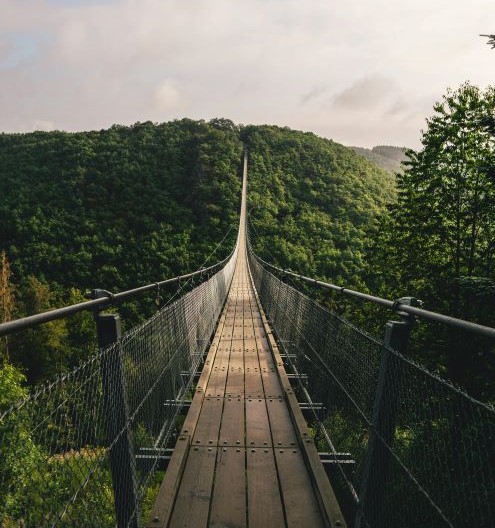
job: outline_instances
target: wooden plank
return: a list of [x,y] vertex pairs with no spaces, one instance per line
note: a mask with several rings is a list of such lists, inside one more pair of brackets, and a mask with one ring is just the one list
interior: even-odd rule
[[295,448],[298,444],[297,437],[285,399],[278,399],[270,398],[266,400],[266,402],[274,448],[281,446]]
[[236,370],[234,371],[230,371],[228,372],[226,388],[225,392],[226,396],[244,397],[244,372]]
[[232,349],[237,350],[243,350],[243,340],[241,339],[234,339],[232,343]]
[[252,308],[253,316],[253,322],[255,334],[255,340],[258,352],[258,356],[265,397],[279,398],[284,395],[275,367],[273,358],[266,335],[260,312],[259,312],[254,295]]
[[250,528],[286,527],[285,523],[278,482],[273,450],[268,448],[264,449],[254,449],[248,448],[246,451],[246,464],[248,491],[248,522]]
[[217,396],[224,397],[228,365],[230,356],[231,342],[222,342],[221,346],[218,347],[210,377],[205,388],[205,392],[207,396]]
[[263,383],[265,397],[272,398],[283,398],[284,392],[276,372],[270,369],[271,370],[265,370],[261,372],[261,375]]
[[191,447],[184,471],[169,525],[170,528],[202,528],[207,526],[210,502],[211,498],[215,464],[217,451],[216,447]]
[[310,478],[301,453],[299,449],[275,449],[275,453],[280,484],[282,490],[283,502],[286,515],[287,523],[288,528],[324,528],[325,525],[322,519],[318,504],[312,487]]
[[207,397],[223,397],[225,393],[226,382],[227,378],[227,367],[223,367],[221,368],[214,368],[212,372],[208,381],[205,391]]
[[262,378],[259,369],[253,370],[247,369],[245,375],[245,394],[247,398],[253,397],[254,398],[264,397]]
[[197,445],[217,445],[223,406],[223,398],[207,397],[204,400],[192,441],[192,445],[196,446]]
[[[196,393],[200,394],[203,393],[206,386],[212,370],[215,359],[219,349],[219,342],[215,336],[209,350],[199,379],[196,388]],[[223,325],[218,325],[217,330],[217,334],[223,327]]]
[[244,399],[235,397],[237,398],[225,398],[219,438],[219,446],[245,446],[245,418]]
[[250,398],[245,400],[246,414],[246,445],[249,447],[257,447],[272,446],[268,416],[265,401],[266,400],[260,398],[252,399]]
[[259,350],[263,349],[264,350],[269,350],[269,345],[268,338],[265,334],[261,336],[259,335],[255,335],[255,337],[257,344]]
[[213,364],[213,369],[219,369],[228,368],[228,364],[230,360],[231,348],[230,344],[225,344],[221,347],[219,347]]
[[[229,339],[227,340],[232,342],[232,346],[237,348],[242,347],[243,341],[242,334],[241,336],[237,335],[233,335],[233,337],[231,338],[227,338]],[[222,339],[221,342],[223,343],[225,340]]]
[[245,393],[247,398],[252,397],[264,397],[263,387],[257,351],[255,350],[251,352],[245,352],[244,356],[245,360]]
[[253,328],[252,333],[255,337],[262,338],[265,336],[265,332],[264,328],[257,326]]
[[204,392],[202,387],[198,384],[194,397],[184,422],[181,433],[182,434],[192,435],[196,426],[199,415],[200,415],[204,399]]
[[258,354],[259,360],[261,367],[270,368],[274,368],[275,366],[275,362],[270,350],[268,349],[259,348],[258,350]]
[[211,503],[211,510],[210,514],[209,527],[214,528],[243,528],[247,526],[246,510],[247,506],[246,486],[245,477],[245,449],[233,447],[220,447],[218,449],[213,492]]
[[249,352],[256,352],[257,348],[257,344],[255,339],[249,339],[245,338],[244,341],[244,346],[243,344],[244,351]]
[[242,371],[244,368],[244,358],[242,353],[233,353],[230,355],[229,364],[229,371]]
[[220,341],[224,341],[226,339],[231,339],[235,331],[235,330],[234,326],[229,324],[229,325],[225,324],[220,337]]

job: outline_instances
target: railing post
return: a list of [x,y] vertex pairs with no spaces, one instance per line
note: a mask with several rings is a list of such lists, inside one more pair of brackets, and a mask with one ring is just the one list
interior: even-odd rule
[[[128,411],[125,382],[122,361],[122,350],[118,345],[114,350],[101,355],[101,369],[107,440],[110,447],[109,456],[115,504],[116,524],[118,528],[138,528],[138,519],[139,515],[135,460],[131,434],[128,425]],[[120,315],[95,313],[98,343],[101,350],[117,342],[121,335]],[[95,290],[91,293],[93,298],[99,298],[106,296],[102,290]]]
[[[397,357],[389,350],[394,350],[402,354],[406,352],[408,341],[414,322],[414,317],[403,312],[398,312],[404,319],[400,321],[390,321],[386,323],[384,341],[378,379],[373,406],[372,424],[369,433],[368,449],[361,479],[358,508],[354,528],[362,528],[366,526],[377,528],[383,526],[383,507],[387,484],[389,476],[390,452],[385,445],[392,446],[395,434],[397,413],[400,405],[397,389],[400,383]],[[418,306],[421,302],[414,298],[401,298],[397,303]]]

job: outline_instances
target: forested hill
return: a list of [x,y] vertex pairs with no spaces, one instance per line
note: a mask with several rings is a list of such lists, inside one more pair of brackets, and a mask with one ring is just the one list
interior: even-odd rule
[[[259,254],[271,261],[309,275],[390,298],[411,295],[423,300],[429,309],[494,326],[495,198],[493,169],[495,165],[494,124],[487,116],[495,116],[495,91],[491,86],[484,92],[467,82],[436,105],[418,152],[410,151],[407,169],[396,176],[375,166],[351,149],[314,135],[274,126],[240,126],[222,118],[207,122],[186,119],[158,125],[150,122],[86,133],[42,132],[27,134],[0,134],[0,321],[82,300],[84,291],[96,287],[117,291],[197,269],[230,228],[230,236],[211,260],[226,256],[234,242],[240,201],[242,152],[246,145],[249,153],[248,196],[254,246]],[[493,400],[494,344],[474,346],[472,338],[417,325],[422,337],[412,355],[478,396]],[[25,333],[8,342],[0,339],[0,365],[6,358],[25,367],[32,383],[74,365],[85,353],[80,344],[95,329],[89,314],[85,325],[69,319],[48,324],[32,338]],[[127,325],[155,309],[152,298],[145,305],[129,304],[119,308]],[[373,152],[399,158],[404,153],[393,147],[376,147]],[[372,330],[381,333],[381,322],[371,316]],[[363,310],[351,314],[356,325]]]
[[403,168],[402,164],[407,158],[406,153],[408,149],[404,147],[388,146],[383,145],[381,146],[376,146],[370,149],[359,147],[350,147],[358,154],[379,167],[394,173],[403,172]]
[[[239,167],[243,147],[237,129],[229,122],[214,121],[209,123],[183,120],[159,125],[148,122],[129,127],[115,126],[107,130],[71,134],[62,132],[0,135],[0,222],[2,226],[0,249],[5,249],[11,262],[15,280],[21,283],[29,274],[55,285],[80,288],[99,287],[120,289],[195,269],[236,220],[240,199]],[[232,244],[228,243],[223,250],[229,250]],[[233,232],[229,242],[236,238]]]
[[395,179],[393,175],[368,162],[351,149],[309,133],[303,133],[271,126],[258,127],[245,127],[243,137],[249,149],[249,199],[256,248],[265,258],[308,275],[327,279],[356,287],[362,285],[365,247],[370,237],[374,236],[375,220],[395,198]]
[[[0,135],[0,255],[3,250],[11,266],[10,288],[14,290],[12,318],[81,300],[84,291],[96,287],[117,291],[195,270],[231,227],[229,238],[211,260],[217,261],[232,249],[236,233],[241,187],[241,162],[244,143],[249,149],[249,200],[254,224],[259,235],[255,245],[263,256],[306,273],[355,285],[361,281],[363,247],[372,230],[373,220],[394,196],[393,176],[375,167],[349,149],[311,134],[270,126],[238,126],[227,120],[219,119],[208,122],[184,119],[163,124],[139,123],[131,127],[115,126],[107,130],[80,133],[48,132]],[[13,339],[8,357],[25,367],[32,382],[48,378],[55,369],[68,368],[80,358],[80,324],[65,320],[46,326],[44,337]],[[124,321],[138,321],[137,314],[148,315],[153,301],[146,305],[125,305]],[[6,318],[0,301],[0,317]]]
[[[257,206],[253,217],[263,236],[268,236],[274,253],[286,252],[288,261],[337,261],[338,274],[359,273],[359,248],[369,222],[394,195],[392,178],[342,146],[311,134],[270,126],[238,127],[228,120],[196,121],[185,119],[158,125],[147,122],[129,127],[115,126],[107,130],[80,133],[40,132],[29,134],[0,134],[0,226],[0,250],[6,250],[17,284],[31,275],[54,286],[88,288],[97,286],[119,289],[191,270],[197,266],[237,219],[240,191],[240,164],[244,141],[250,150],[250,201]],[[323,271],[317,266],[309,266],[314,271]]]

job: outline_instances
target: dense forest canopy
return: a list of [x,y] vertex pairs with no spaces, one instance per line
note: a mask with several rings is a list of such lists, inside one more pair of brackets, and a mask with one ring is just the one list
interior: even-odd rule
[[242,147],[237,131],[219,122],[208,123],[183,120],[164,124],[139,123],[131,127],[115,126],[107,130],[71,134],[63,132],[0,135],[0,195],[1,248],[8,252],[15,280],[22,281],[31,275],[50,284],[83,289],[98,286],[113,289],[121,289],[194,269],[213,244],[219,241],[236,219],[240,189],[238,170]]
[[[83,291],[96,287],[117,291],[195,270],[231,227],[231,234],[212,259],[217,261],[232,249],[239,209],[242,144],[248,145],[250,160],[250,204],[257,204],[252,216],[259,235],[256,246],[266,258],[272,255],[302,271],[358,284],[360,280],[363,247],[368,236],[368,226],[394,196],[393,178],[346,148],[310,134],[269,126],[238,127],[224,118],[206,122],[186,119],[163,124],[139,123],[131,127],[115,126],[107,130],[77,133],[0,134],[0,221],[3,227],[0,237],[0,245],[9,266],[9,281],[15,288],[10,297],[9,319],[82,299]],[[90,318],[53,322],[38,331],[15,336],[3,346],[5,354],[26,369],[31,382],[44,379],[62,368],[74,365],[82,355],[76,344],[92,331]],[[128,322],[150,313],[151,305],[130,303],[123,307]]]
[[[138,123],[131,127],[115,126],[107,130],[80,133],[40,132],[29,134],[0,134],[0,251],[9,269],[9,280],[4,282],[2,307],[9,298],[9,314],[2,308],[4,320],[83,300],[84,291],[96,288],[119,291],[193,271],[201,265],[232,226],[237,223],[241,189],[240,166],[243,147],[237,127],[227,120],[195,121],[186,119],[163,124]],[[83,314],[74,318],[52,322],[39,329],[12,336],[0,346],[0,351],[25,369],[31,382],[41,380],[76,364],[87,352],[81,350],[81,343],[86,342],[94,331],[90,314]],[[126,324],[133,324],[151,313],[155,303],[139,299],[121,306]],[[231,251],[236,235],[234,227],[224,243],[211,258],[210,263],[218,261]]]
[[249,201],[256,250],[267,259],[305,274],[340,282],[357,287],[362,283],[364,249],[368,239],[374,235],[373,222],[395,198],[395,181],[393,176],[368,162],[348,148],[314,135],[271,126],[258,127],[246,127],[242,132],[250,154],[249,179]]
[[[490,118],[494,105],[493,89],[482,92],[468,83],[439,102],[423,136],[423,148],[418,152],[409,151],[404,173],[395,175],[331,140],[277,126],[238,126],[228,120],[194,121],[187,119],[162,124],[138,123],[130,127],[114,126],[108,130],[72,134],[61,132],[0,135],[0,220],[2,227],[0,238],[0,314],[4,320],[82,300],[84,291],[97,286],[116,291],[197,269],[231,227],[230,235],[211,260],[225,256],[232,249],[239,209],[241,162],[244,145],[249,151],[249,203],[251,234],[255,250],[267,260],[307,275],[392,298],[410,294],[424,300],[428,308],[493,325],[494,301],[494,138]],[[73,366],[90,352],[83,346],[95,332],[89,315],[49,324],[38,330],[0,341],[1,354],[23,368],[33,383]],[[465,387],[474,395],[490,399],[494,392],[490,378],[494,366],[492,345],[419,324],[412,356]],[[360,305],[348,306],[330,303],[379,335],[387,314]],[[155,304],[143,301],[125,304],[120,309],[129,325],[150,314]],[[403,148],[380,146],[369,152],[399,163],[405,158]]]
[[359,147],[351,147],[356,153],[362,156],[372,163],[394,174],[403,172],[403,164],[407,159],[407,154],[408,149],[405,147],[398,147],[394,146],[380,145],[381,146],[376,146],[370,149]]

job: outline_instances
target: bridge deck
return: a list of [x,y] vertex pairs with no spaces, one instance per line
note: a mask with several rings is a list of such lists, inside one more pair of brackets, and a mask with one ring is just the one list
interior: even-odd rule
[[244,188],[237,262],[231,287],[191,405],[155,505],[149,527],[247,527],[315,527],[330,526],[329,517],[338,518],[336,526],[345,526],[310,434],[294,396],[264,316],[258,305],[256,294],[249,275],[245,243],[245,192]]

